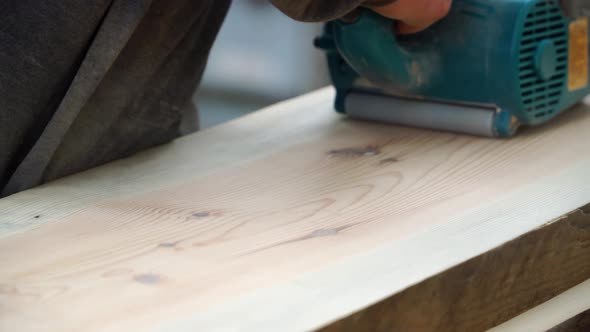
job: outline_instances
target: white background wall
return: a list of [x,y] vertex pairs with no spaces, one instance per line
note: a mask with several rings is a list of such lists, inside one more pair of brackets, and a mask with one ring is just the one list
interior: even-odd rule
[[277,101],[293,97],[328,84],[324,54],[313,47],[313,40],[321,31],[322,24],[303,23],[294,21],[284,15],[265,0],[235,0],[213,48],[197,100],[201,116],[201,127],[207,127],[247,113]]

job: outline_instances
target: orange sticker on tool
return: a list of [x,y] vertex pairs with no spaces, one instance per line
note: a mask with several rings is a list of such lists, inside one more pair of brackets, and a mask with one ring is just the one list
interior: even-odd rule
[[568,88],[570,91],[580,89],[586,87],[588,83],[589,60],[588,49],[588,18],[580,18],[569,24],[569,49],[568,72]]

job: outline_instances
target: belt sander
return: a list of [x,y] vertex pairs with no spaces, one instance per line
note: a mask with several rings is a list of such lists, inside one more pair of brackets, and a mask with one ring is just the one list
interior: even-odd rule
[[514,135],[520,126],[533,126],[547,122],[585,97],[590,91],[588,83],[588,52],[590,0],[455,0],[448,16],[424,31],[411,35],[396,35],[393,21],[366,9],[358,10],[341,19],[327,23],[322,36],[316,38],[315,45],[326,51],[330,75],[337,92],[334,109],[351,117],[417,127],[493,137],[508,137]]

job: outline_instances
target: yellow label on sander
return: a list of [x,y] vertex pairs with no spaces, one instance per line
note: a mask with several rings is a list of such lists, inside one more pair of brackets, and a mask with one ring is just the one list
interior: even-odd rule
[[568,87],[569,91],[576,90],[586,87],[588,83],[588,72],[589,68],[588,49],[588,18],[582,18],[574,21],[569,25],[569,49],[568,72]]

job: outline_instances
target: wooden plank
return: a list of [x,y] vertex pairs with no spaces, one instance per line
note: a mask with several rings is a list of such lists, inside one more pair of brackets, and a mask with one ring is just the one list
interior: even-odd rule
[[[515,239],[551,224],[568,225],[558,218],[590,202],[590,155],[586,152],[590,134],[590,114],[586,105],[578,107],[547,127],[526,131],[512,140],[495,140],[343,120],[330,109],[334,91],[325,89],[222,126],[198,133],[152,151],[0,200],[0,330],[47,331],[178,331],[193,330],[296,331],[317,329],[422,284]],[[502,314],[509,318],[532,307],[542,296],[534,296],[535,287],[518,294],[523,306]],[[563,281],[549,280],[543,292],[574,286],[574,279],[589,278],[584,269]],[[556,251],[552,261],[568,270],[571,251]],[[579,257],[587,257],[588,246],[579,245]],[[505,256],[505,266],[511,266],[512,257]],[[499,289],[486,289],[491,295]],[[432,309],[445,312],[445,306]]]
[[548,332],[583,332],[590,331],[590,309],[566,321],[547,331]]
[[[499,247],[430,278],[370,307],[353,314],[321,330],[322,332],[385,331],[484,331],[504,323],[488,332],[543,332],[590,307],[590,216],[579,210],[555,222],[526,234]],[[558,303],[542,303],[580,283],[584,284],[553,300]],[[532,313],[507,321],[533,306]]]
[[589,279],[544,303],[490,330],[489,332],[510,332],[533,331],[562,332],[571,331],[590,331],[590,281]]

